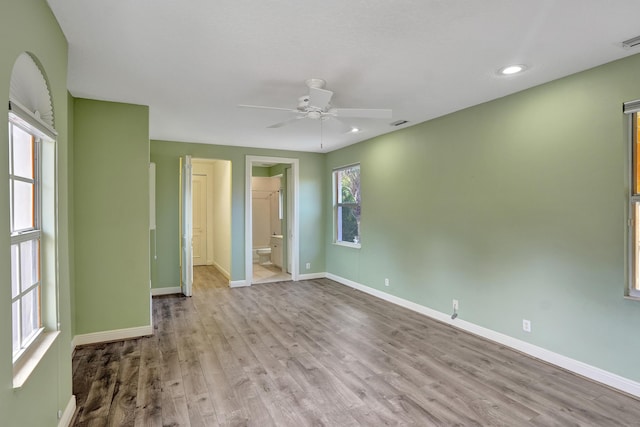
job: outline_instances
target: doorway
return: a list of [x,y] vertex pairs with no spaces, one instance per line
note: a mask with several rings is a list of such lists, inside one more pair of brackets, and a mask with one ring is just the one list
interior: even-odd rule
[[[298,236],[298,189],[299,163],[298,159],[256,156],[246,156],[245,241],[245,285],[286,280],[298,280],[299,241]],[[263,178],[268,178],[265,182],[271,181],[271,186],[264,185],[255,179],[253,171],[258,169],[265,169],[272,172],[261,174]]]
[[284,173],[279,173],[284,168],[290,168],[290,166],[278,164],[271,166],[252,167],[252,230],[253,270],[252,283],[265,283],[291,280],[290,267],[288,269],[286,247],[290,246],[287,238],[286,227],[288,216],[286,206],[288,201],[286,195],[287,182]]
[[226,279],[230,281],[231,261],[231,162],[227,160],[192,158],[186,155],[181,161],[180,225],[181,229],[181,285],[182,293],[190,297],[192,293],[193,273],[193,266],[211,266],[220,272]]

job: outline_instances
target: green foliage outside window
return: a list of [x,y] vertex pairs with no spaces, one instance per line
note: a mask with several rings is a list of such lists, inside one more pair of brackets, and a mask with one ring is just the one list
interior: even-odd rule
[[359,243],[360,239],[361,194],[360,193],[360,166],[352,166],[337,171],[338,188],[340,192],[339,196],[337,210],[338,229],[337,241]]

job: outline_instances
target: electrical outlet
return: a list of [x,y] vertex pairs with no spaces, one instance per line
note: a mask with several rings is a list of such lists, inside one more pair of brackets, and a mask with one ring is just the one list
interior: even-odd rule
[[452,301],[453,306],[453,310],[458,310],[459,307],[459,303],[457,299],[453,299],[453,303]]
[[527,332],[531,332],[531,321],[526,319],[523,319],[522,322],[522,327],[523,331]]
[[307,262],[306,264],[306,268],[308,271],[311,267],[311,263]]
[[390,283],[388,278],[385,278],[384,284],[386,285],[384,286],[388,286],[386,287],[390,286]]

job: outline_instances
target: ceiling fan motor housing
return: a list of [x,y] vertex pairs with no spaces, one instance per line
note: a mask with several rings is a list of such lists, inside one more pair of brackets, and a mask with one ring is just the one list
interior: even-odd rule
[[325,87],[326,81],[322,79],[314,78],[310,78],[312,79],[307,79],[305,82],[308,87],[311,88],[316,88],[321,89]]
[[298,107],[297,105],[298,110],[304,111],[309,105],[309,96],[307,95],[305,95],[298,98]]

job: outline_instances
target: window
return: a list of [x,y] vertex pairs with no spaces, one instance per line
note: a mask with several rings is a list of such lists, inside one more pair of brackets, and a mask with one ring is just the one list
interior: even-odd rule
[[359,164],[355,164],[333,170],[334,216],[334,243],[351,245],[359,247],[361,236],[360,224],[361,218],[360,166]]
[[31,55],[24,52],[16,59],[12,70],[8,103],[8,131],[7,140],[8,176],[3,177],[6,186],[9,190],[8,199],[0,201],[0,205],[9,215],[9,245],[8,250],[10,283],[11,313],[12,343],[1,350],[7,352],[11,351],[13,363],[13,389],[21,388],[60,335],[60,320],[58,316],[58,306],[57,177],[57,134],[55,130],[53,104],[44,74]]
[[631,189],[629,208],[629,216],[630,220],[629,235],[631,259],[630,264],[631,270],[629,290],[629,296],[640,297],[640,145],[640,123],[638,119],[638,112],[634,112],[631,116],[632,117],[631,140],[631,163],[630,167],[631,175],[631,181],[630,185]]
[[9,122],[9,175],[10,197],[9,203],[10,213],[12,325],[12,350],[14,362],[23,351],[37,336],[42,331],[41,306],[41,274],[40,257],[41,227],[40,169],[39,139],[13,122]]

